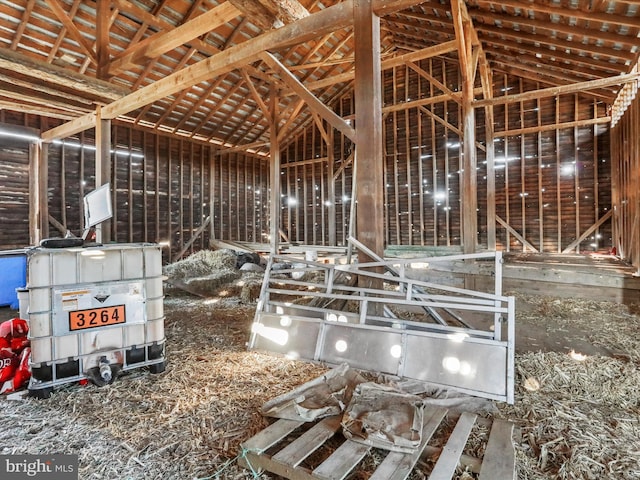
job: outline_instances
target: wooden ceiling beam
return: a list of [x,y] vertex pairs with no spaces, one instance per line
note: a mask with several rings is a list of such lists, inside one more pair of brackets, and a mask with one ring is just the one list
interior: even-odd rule
[[[533,81],[539,84],[549,87],[572,85],[572,83],[545,76],[543,73],[520,69],[520,68],[498,63],[494,65],[494,71],[520,78]],[[612,99],[614,98],[611,92],[604,90],[597,89],[578,93],[578,95],[587,97],[608,103],[611,103]]]
[[[383,70],[392,68],[395,66],[403,65],[407,62],[414,62],[446,54],[456,50],[456,45],[455,41],[450,41],[416,51],[394,57],[387,58],[380,63]],[[342,74],[331,76],[327,78],[309,83],[305,85],[308,90],[314,90],[349,81],[355,79],[355,72],[352,70]]]
[[[305,104],[304,99],[298,99],[298,101],[290,103],[286,108],[281,111],[279,117],[287,119],[279,125],[277,130],[278,132],[277,138],[278,142],[279,142],[289,134],[289,129],[300,112]],[[291,113],[285,116],[285,113],[291,108]]]
[[419,4],[424,3],[425,0],[373,0],[373,11],[377,16],[382,17],[404,10]]
[[257,0],[271,12],[284,24],[289,24],[308,16],[309,16],[309,11],[297,0]]
[[[60,46],[65,38],[67,34],[67,30],[65,26],[63,26],[55,40],[55,41],[47,57],[47,62],[52,63],[58,53]],[[70,10],[69,15],[73,18],[75,15],[80,4],[81,0],[74,0]]]
[[331,125],[350,139],[355,142],[355,130],[314,95],[274,56],[268,52],[264,52],[259,57],[276,72],[281,78],[300,98],[304,100],[311,110],[319,115]]
[[188,44],[196,38],[207,33],[239,16],[241,12],[228,1],[223,3],[171,30],[153,35],[134,45],[116,58],[109,67],[109,74],[114,75],[123,70],[129,69],[141,62],[149,59],[156,58],[184,44]]
[[89,104],[89,105],[78,102],[73,102],[69,99],[50,96],[42,97],[33,96],[33,92],[12,86],[14,87],[10,89],[0,88],[0,95],[9,98],[13,98],[14,102],[19,103],[45,104],[49,107],[54,107],[61,111],[67,112],[73,116],[82,115],[93,110],[93,105]]
[[56,98],[79,105],[83,105],[86,111],[93,110],[94,101],[89,98],[57,89],[53,88],[48,84],[33,81],[30,77],[12,76],[0,72],[0,84],[4,83],[7,85],[11,85],[19,89],[24,89],[23,92],[29,91],[34,102],[39,101],[43,103],[47,102],[49,98],[56,99]]
[[[353,0],[347,0],[281,28],[264,33],[251,41],[235,45],[219,53],[187,67],[108,105],[102,109],[103,118],[112,119],[184,89],[252,62],[263,52],[267,50],[303,43],[324,33],[346,27],[352,22]],[[95,115],[85,117],[70,125],[62,125],[42,134],[43,140],[48,141],[68,136],[91,127],[95,121]]]
[[101,79],[107,79],[109,63],[111,54],[110,49],[110,38],[109,36],[111,11],[110,0],[96,0],[96,39],[97,77]]
[[81,96],[85,95],[94,99],[111,100],[117,100],[130,92],[126,89],[107,82],[74,72],[62,67],[34,59],[25,55],[2,48],[0,48],[0,68],[5,72],[13,72],[31,78],[40,83],[55,85],[76,91]]
[[482,107],[488,105],[499,105],[513,103],[535,99],[566,94],[578,93],[596,89],[622,85],[640,79],[640,73],[630,73],[601,79],[558,86],[517,94],[500,96],[492,99],[475,100],[474,107]]
[[57,0],[44,0],[45,2],[67,30],[68,32],[81,47],[85,52],[87,56],[93,63],[97,65],[97,60],[95,52],[90,44],[78,29]]
[[12,96],[8,97],[0,97],[0,110],[4,109],[22,113],[30,114],[59,119],[67,121],[72,119],[77,115],[41,104],[21,103],[16,103]]
[[408,19],[415,20],[414,24],[425,26],[422,22],[436,23],[440,25],[447,26],[453,28],[452,20],[447,14],[438,15],[421,12],[409,11],[401,12],[391,17],[386,18],[385,20],[390,21],[394,21],[399,18],[403,18]]
[[227,1],[240,11],[244,17],[249,19],[249,21],[264,31],[268,31],[282,26],[285,24],[279,18],[258,0],[229,0]]
[[[181,59],[179,64],[177,66],[176,70],[182,69],[193,55],[195,53],[195,49],[192,47]],[[143,75],[141,75],[134,85],[133,91],[138,89],[146,74],[151,70],[152,66],[156,60],[154,58],[145,69]],[[140,112],[136,117],[135,122],[137,125],[145,117],[147,113],[151,108],[153,104],[147,104]]]
[[557,15],[566,18],[574,18],[580,20],[605,24],[622,26],[631,28],[640,29],[640,17],[620,15],[613,13],[605,13],[593,11],[586,12],[576,9],[564,6],[557,6],[550,4],[537,1],[532,2],[515,0],[475,0],[478,5],[494,5],[502,7],[508,7],[553,15]]
[[[232,87],[226,90],[226,94],[218,101],[218,108],[213,108],[209,113],[204,121],[200,125],[197,129],[192,132],[191,136],[193,137],[201,131],[204,125],[208,124],[210,119],[214,118],[215,115],[220,111],[220,107],[226,103],[228,99],[235,95],[238,90],[242,84],[242,82],[235,82]],[[211,141],[214,137],[209,135],[208,141]]]

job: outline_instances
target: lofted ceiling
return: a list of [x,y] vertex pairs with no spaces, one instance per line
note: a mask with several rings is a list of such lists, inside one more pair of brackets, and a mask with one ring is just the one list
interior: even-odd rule
[[[71,121],[96,111],[96,105],[108,106],[119,99],[132,99],[130,106],[113,107],[114,117],[143,127],[260,154],[269,152],[270,96],[276,90],[282,137],[313,120],[308,91],[325,106],[353,89],[354,46],[352,20],[336,12],[334,26],[328,25],[326,14],[322,23],[308,21],[324,10],[351,6],[351,0],[138,0],[0,0],[0,107]],[[524,0],[466,0],[466,6],[472,26],[493,73],[505,73],[535,80],[542,87],[566,85],[604,79],[631,72],[637,63],[640,28],[640,3],[635,1],[581,0],[528,1]],[[420,2],[403,0],[373,1],[382,19],[381,48],[383,67],[403,62],[439,53],[457,61],[457,48],[428,49],[457,40],[449,0]],[[590,94],[612,105],[621,86],[605,84],[600,88],[588,90]],[[241,54],[246,43],[264,44],[269,53]],[[277,42],[265,39],[266,34],[283,31]],[[185,87],[176,91],[167,79]]]

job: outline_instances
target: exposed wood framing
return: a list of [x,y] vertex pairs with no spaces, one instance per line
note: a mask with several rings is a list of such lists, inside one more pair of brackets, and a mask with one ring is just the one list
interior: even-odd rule
[[496,219],[499,224],[509,231],[509,233],[515,237],[518,241],[522,243],[523,246],[530,249],[536,253],[539,251],[524,238],[524,237],[504,220],[498,216],[496,216]]
[[173,29],[150,36],[142,41],[137,42],[111,62],[109,69],[109,74],[114,75],[121,71],[129,69],[140,63],[157,57],[182,45],[187,44],[200,36],[213,30],[222,24],[227,23],[241,14],[239,10],[229,2],[224,2],[219,5]]
[[273,55],[268,52],[263,52],[260,56],[261,59],[277,72],[285,83],[304,100],[314,113],[319,115],[335,128],[340,131],[355,142],[355,130],[325,105],[316,97],[283,65]]
[[640,100],[636,97],[629,104],[625,112],[611,132],[611,149],[613,184],[612,195],[613,209],[613,241],[617,254],[622,258],[628,261],[640,272],[640,156]]
[[[369,0],[361,0],[354,4],[355,60],[356,77],[355,82],[356,144],[356,156],[357,172],[356,183],[358,187],[357,199],[358,205],[357,220],[357,237],[363,244],[377,255],[384,256],[383,164],[382,99],[380,52],[380,19],[373,11],[373,3]],[[359,258],[361,262],[370,261],[369,256],[362,252]]]
[[477,246],[477,177],[476,168],[477,162],[475,140],[475,113],[472,105],[474,94],[474,82],[476,65],[472,59],[472,34],[473,26],[463,1],[457,0],[452,0],[451,5],[459,59],[462,76],[462,107],[464,119],[463,151],[462,184],[462,235],[463,253],[475,253]]
[[[111,120],[102,118],[101,113],[101,109],[98,105],[96,112],[96,158],[95,156],[96,168],[95,174],[96,182],[96,188],[111,182],[112,176],[111,145]],[[111,220],[107,220],[96,226],[96,242],[111,242],[112,234],[112,224]],[[114,192],[116,191],[116,185],[110,185],[112,200],[115,204]],[[114,228],[117,228],[117,224],[114,224]],[[63,186],[63,191],[67,190]]]
[[[346,27],[351,21],[352,0],[348,0],[280,28],[267,32],[249,42],[241,43],[172,74],[104,107],[102,113],[103,117],[112,119],[197,84],[212,77],[220,75],[247,64],[269,49],[275,49],[306,41],[319,35]],[[94,126],[96,116],[86,115],[77,120],[43,133],[43,140],[48,141],[69,136]]]
[[[576,237],[577,214],[581,225],[591,225],[607,212],[596,215],[596,209],[608,208],[607,188],[609,177],[600,155],[590,156],[589,163],[598,158],[598,171],[589,170],[583,153],[596,144],[598,150],[606,149],[605,137],[595,129],[605,128],[608,117],[602,104],[590,101],[579,95],[563,95],[556,98],[544,98],[522,101],[509,105],[485,106],[484,128],[497,129],[494,140],[490,131],[480,141],[486,144],[487,153],[478,160],[478,192],[486,192],[479,199],[480,211],[488,216],[480,229],[480,244],[488,248],[491,231],[495,232],[494,249],[523,249],[522,244],[509,230],[502,228],[496,233],[497,214],[537,250],[562,252]],[[459,148],[461,115],[452,108],[456,103],[444,96],[425,107],[433,116],[404,99],[437,96],[439,89],[424,77],[405,67],[397,67],[384,73],[385,103],[395,105],[384,117],[386,157],[384,174],[385,196],[385,240],[387,244],[459,245],[459,220],[453,210],[459,205]],[[342,243],[344,225],[348,223],[348,204],[341,199],[349,197],[351,151],[338,139],[334,150],[341,155],[334,159],[335,193],[324,200],[336,203],[336,242]],[[309,185],[321,181],[308,167],[323,157],[315,146],[311,151],[299,139],[294,143],[301,148],[285,150],[283,167],[297,165],[298,172],[283,179],[283,187],[296,196],[301,188],[299,178],[306,178]],[[460,89],[456,82],[455,66],[449,61],[431,59],[420,62],[420,68],[442,83]],[[563,196],[570,184],[570,195],[576,195],[575,177],[562,173],[563,159],[568,156],[580,162],[580,207]],[[502,90],[516,93],[530,89],[539,89],[534,82],[515,81],[513,77],[502,75],[495,80],[496,93]],[[300,236],[311,235],[311,216],[299,210],[300,223],[296,225],[295,208],[284,208],[293,214],[287,228],[295,230]],[[494,82],[480,60],[478,68],[484,88],[475,90],[490,99]],[[606,222],[599,228],[599,245],[608,244],[610,225]],[[335,108],[343,118],[355,118],[342,108],[346,101]],[[555,114],[560,104],[567,104],[569,114]],[[494,161],[492,176],[489,154],[492,150]],[[312,124],[303,136],[307,138],[315,128]],[[402,133],[412,131],[410,140]],[[560,204],[563,211],[551,211]],[[579,151],[574,150],[577,143],[582,147]],[[494,204],[493,220],[489,219]],[[591,242],[585,248],[592,249]]]
[[44,0],[56,16],[62,23],[69,33],[74,39],[83,49],[88,58],[93,64],[98,64],[95,52],[92,45],[90,43],[81,33],[73,22],[73,21],[58,2],[54,0]]
[[53,86],[71,88],[75,91],[84,94],[89,98],[101,99],[102,101],[117,100],[130,92],[126,89],[85,75],[79,74],[64,68],[31,58],[4,48],[0,48],[0,70],[7,72],[13,72],[34,79],[40,83],[49,84]]
[[640,74],[636,73],[613,76],[612,77],[560,86],[536,90],[522,93],[515,95],[509,95],[474,101],[474,107],[483,107],[489,105],[496,105],[514,103],[541,98],[557,96],[557,95],[575,93],[611,86],[622,85],[628,82],[636,81],[640,78]]
[[[211,220],[211,216],[207,216],[204,222],[198,228],[193,235],[187,242],[174,258],[174,262],[180,260],[185,254],[194,244],[201,236],[209,225]],[[193,210],[190,211],[193,212]]]
[[274,87],[271,92],[270,103],[271,116],[270,145],[270,160],[269,164],[270,172],[270,206],[269,225],[271,253],[276,255],[279,251],[280,227],[280,220],[281,216],[280,207],[281,203],[280,196],[280,183],[281,185],[280,174],[281,171],[280,162],[281,164],[278,124],[279,124],[279,114],[277,106],[277,98],[279,93]]
[[572,250],[576,248],[600,227],[605,222],[611,218],[613,214],[613,210],[610,210],[601,218],[594,224],[590,227],[578,238],[563,250],[563,254],[569,253]]

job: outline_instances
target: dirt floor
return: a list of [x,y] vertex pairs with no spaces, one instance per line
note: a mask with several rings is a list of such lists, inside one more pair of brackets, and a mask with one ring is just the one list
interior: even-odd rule
[[[274,478],[265,474],[257,475],[236,465],[240,444],[270,423],[258,413],[262,403],[327,371],[323,366],[245,351],[256,303],[244,303],[230,291],[224,296],[206,299],[167,289],[165,302],[167,349],[167,370],[155,376],[143,369],[132,371],[106,387],[70,385],[55,392],[49,400],[24,399],[19,401],[0,400],[0,435],[3,439],[0,454],[37,453],[74,453],[80,456],[80,479],[215,479]],[[511,419],[521,427],[522,440],[517,446],[518,479],[640,479],[640,317],[633,308],[611,303],[526,296],[517,296],[516,405],[498,404],[494,416]],[[431,463],[423,459],[410,478],[428,478]],[[473,472],[458,471],[456,479],[478,478]],[[1,318],[12,318],[17,312],[0,308]],[[348,478],[366,479],[369,473],[361,471]],[[375,455],[367,461],[377,463]]]

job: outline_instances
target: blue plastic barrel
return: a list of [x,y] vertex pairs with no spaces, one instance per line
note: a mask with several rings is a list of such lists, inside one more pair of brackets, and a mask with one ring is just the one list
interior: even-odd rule
[[13,309],[19,309],[19,304],[16,289],[26,287],[26,265],[27,259],[25,251],[19,250],[20,251],[13,250],[9,251],[0,251],[0,306],[9,306]]

